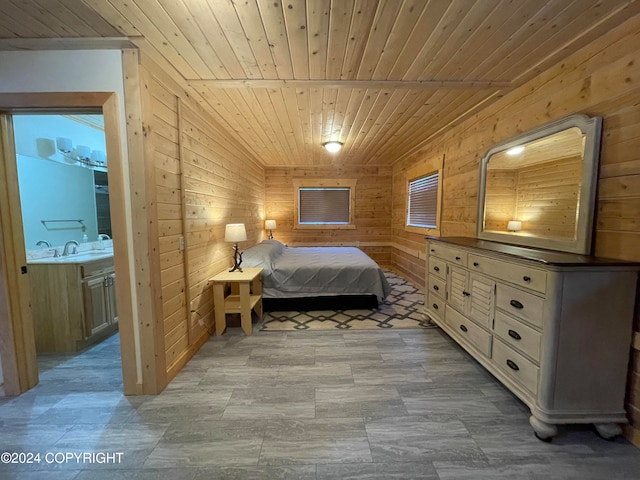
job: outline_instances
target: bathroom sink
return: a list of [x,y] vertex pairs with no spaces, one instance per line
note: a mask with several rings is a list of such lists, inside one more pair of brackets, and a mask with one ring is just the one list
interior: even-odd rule
[[51,257],[29,260],[28,263],[41,264],[77,263],[109,258],[113,257],[113,250],[97,251],[92,250],[66,256],[55,257]]

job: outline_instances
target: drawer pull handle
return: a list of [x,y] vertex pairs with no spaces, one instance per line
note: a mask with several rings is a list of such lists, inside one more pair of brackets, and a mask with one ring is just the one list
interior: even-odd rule
[[467,332],[468,330],[466,326],[462,324],[458,327],[464,332]]
[[476,267],[480,266],[479,265],[479,263],[477,262],[473,262],[473,266]]
[[530,282],[531,281],[531,277],[527,276],[523,276],[523,280],[526,282]]
[[519,309],[523,309],[524,307],[522,303],[516,300],[511,300],[509,304],[515,308]]
[[433,306],[434,309],[437,310],[439,309],[438,305],[434,303]]
[[439,290],[439,287],[436,285],[434,285],[433,288],[436,292],[437,291]]
[[435,266],[434,269],[434,271],[439,272],[440,270],[438,266]]
[[517,340],[521,340],[522,337],[516,331],[509,329],[508,331],[508,335],[514,339]]
[[461,260],[461,257],[457,256],[454,258],[458,261]]
[[518,371],[519,369],[518,365],[514,362],[511,360],[508,359],[507,358],[506,363],[509,367],[515,371]]
[[465,296],[470,296],[471,294],[470,292],[462,291],[462,294]]

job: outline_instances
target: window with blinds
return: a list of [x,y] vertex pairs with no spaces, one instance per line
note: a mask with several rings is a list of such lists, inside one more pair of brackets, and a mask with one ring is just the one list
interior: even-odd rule
[[299,198],[299,224],[313,225],[318,224],[345,225],[350,223],[350,200],[351,189],[334,187],[330,188],[318,187],[300,187],[298,192]]
[[437,228],[437,213],[438,187],[439,177],[438,173],[434,173],[409,181],[408,204],[407,225],[410,226],[426,228]]

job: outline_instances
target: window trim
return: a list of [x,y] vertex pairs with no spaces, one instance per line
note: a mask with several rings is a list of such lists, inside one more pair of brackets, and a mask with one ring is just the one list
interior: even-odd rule
[[[332,229],[336,230],[345,229],[355,229],[354,219],[355,203],[355,196],[357,179],[348,179],[302,178],[292,178],[293,185],[294,207],[293,216],[294,214],[294,229],[327,230]],[[350,188],[349,196],[350,200],[349,220],[349,224],[299,224],[299,188]]]
[[[441,228],[442,195],[443,191],[443,158],[435,158],[427,161],[407,171],[405,175],[405,204],[404,229],[406,232],[426,235],[440,236]],[[409,198],[409,183],[417,179],[438,173],[437,207],[436,205],[436,227],[432,228],[407,225],[408,218]]]

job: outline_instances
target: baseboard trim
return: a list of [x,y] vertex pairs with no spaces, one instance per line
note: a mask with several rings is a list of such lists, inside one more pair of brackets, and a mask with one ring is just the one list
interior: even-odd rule
[[410,248],[400,244],[392,242],[391,247],[402,252],[417,258],[421,260],[426,260],[426,243],[425,246],[425,251],[423,252],[417,249]]
[[351,242],[295,242],[287,243],[288,246],[295,247],[341,247],[392,247],[392,242],[363,242],[353,241]]
[[293,247],[307,247],[326,246],[335,247],[339,246],[362,247],[387,247],[399,250],[407,254],[422,260],[426,260],[426,249],[423,251],[405,246],[395,242],[293,242],[286,245]]

